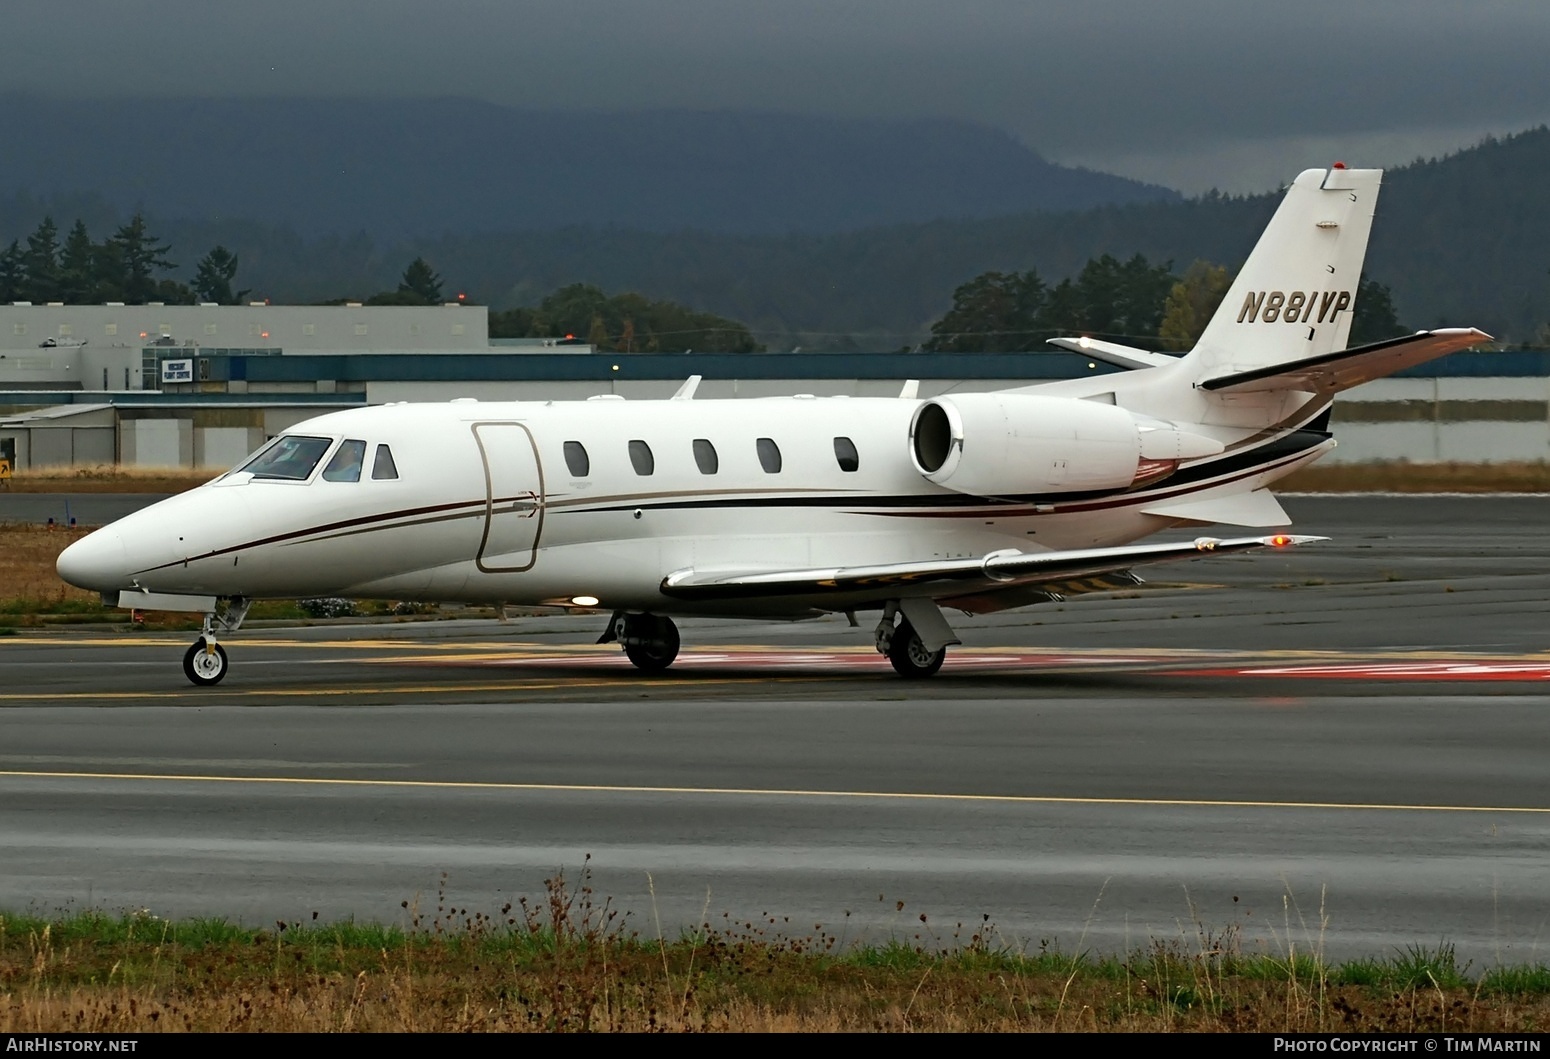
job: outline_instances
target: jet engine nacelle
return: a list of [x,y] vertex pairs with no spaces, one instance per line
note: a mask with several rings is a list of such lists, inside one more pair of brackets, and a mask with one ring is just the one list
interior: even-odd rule
[[924,402],[916,411],[910,426],[910,455],[915,468],[930,481],[971,495],[994,496],[1081,492],[1126,488],[1140,481],[1151,481],[1171,473],[1181,460],[1221,453],[1222,444],[1156,419],[1140,418],[1117,406],[1085,400],[1021,394],[985,393],[952,395]]

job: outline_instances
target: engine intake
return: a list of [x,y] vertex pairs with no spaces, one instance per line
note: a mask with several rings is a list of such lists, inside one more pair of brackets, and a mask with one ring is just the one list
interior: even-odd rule
[[[921,404],[911,422],[909,444],[913,466],[928,480],[963,493],[995,497],[1121,489],[1158,476],[1154,451],[1165,447],[1170,455],[1164,474],[1170,472],[1180,459],[1222,450],[1219,444],[1151,419],[1143,423],[1122,407],[1085,400],[1023,394],[981,393],[937,398]],[[1163,435],[1176,435],[1183,443],[1162,445]]]

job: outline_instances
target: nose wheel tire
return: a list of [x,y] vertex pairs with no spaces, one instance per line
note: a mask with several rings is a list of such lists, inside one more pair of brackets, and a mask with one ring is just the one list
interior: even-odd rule
[[219,644],[210,645],[214,650],[208,649],[205,641],[201,639],[193,644],[184,655],[183,664],[184,671],[189,680],[197,686],[206,687],[218,684],[226,675],[228,664],[226,652]]
[[666,670],[675,660],[680,647],[680,637],[674,623],[666,617],[647,615],[639,615],[630,617],[624,640],[624,650],[630,661],[643,672],[654,673]]
[[945,646],[934,651],[927,650],[912,626],[906,621],[901,621],[893,633],[887,652],[888,659],[898,674],[906,679],[918,679],[932,676],[942,667],[946,652]]

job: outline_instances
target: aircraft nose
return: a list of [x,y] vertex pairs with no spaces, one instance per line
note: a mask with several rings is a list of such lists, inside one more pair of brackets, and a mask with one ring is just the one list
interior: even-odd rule
[[61,579],[72,585],[89,590],[102,591],[130,587],[126,581],[129,571],[128,555],[122,536],[114,529],[110,527],[97,530],[66,548],[57,559],[56,568]]

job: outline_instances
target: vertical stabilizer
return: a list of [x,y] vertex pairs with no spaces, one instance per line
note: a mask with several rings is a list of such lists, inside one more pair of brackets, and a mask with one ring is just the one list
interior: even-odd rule
[[1338,168],[1309,169],[1298,176],[1187,360],[1195,369],[1196,379],[1263,368],[1345,349],[1381,178],[1382,171]]

